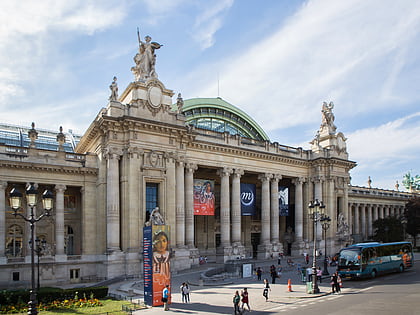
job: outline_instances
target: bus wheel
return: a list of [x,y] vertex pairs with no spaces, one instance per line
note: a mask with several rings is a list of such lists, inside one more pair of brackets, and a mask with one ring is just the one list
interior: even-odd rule
[[403,272],[404,270],[404,266],[401,264],[399,267],[399,272]]
[[376,277],[377,276],[377,272],[375,269],[373,271],[372,269],[371,276],[372,279]]

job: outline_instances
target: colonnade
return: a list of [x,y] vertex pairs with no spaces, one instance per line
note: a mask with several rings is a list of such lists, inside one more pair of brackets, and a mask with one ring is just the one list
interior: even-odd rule
[[368,239],[373,233],[373,228],[372,226],[374,221],[385,218],[391,216],[395,216],[399,217],[403,215],[405,207],[404,205],[375,204],[368,204],[356,203],[353,202],[349,203],[350,219],[349,225],[351,228],[351,234],[359,235],[364,239]]
[[[53,254],[57,257],[65,255],[65,232],[64,225],[65,227],[64,218],[64,193],[66,189],[66,186],[58,183],[55,187],[55,204],[53,210],[55,213],[54,220],[55,228],[55,251]],[[6,235],[7,231],[6,218],[6,211],[0,211],[0,258],[5,257],[6,251]],[[5,209],[7,208],[6,195],[6,190],[8,186],[8,182],[2,181],[0,184],[0,208]],[[23,244],[28,244],[29,240],[29,227],[24,220],[19,220],[27,238],[23,240]],[[28,217],[30,213],[30,209],[28,206],[26,216]],[[35,188],[39,186],[37,183],[34,183]],[[29,255],[28,251],[27,255]]]

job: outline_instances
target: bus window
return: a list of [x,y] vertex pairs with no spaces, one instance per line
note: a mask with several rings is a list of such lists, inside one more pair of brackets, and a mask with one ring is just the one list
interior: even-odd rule
[[360,255],[358,250],[342,250],[340,253],[339,261],[339,265],[342,266],[347,266],[360,265],[359,255]]

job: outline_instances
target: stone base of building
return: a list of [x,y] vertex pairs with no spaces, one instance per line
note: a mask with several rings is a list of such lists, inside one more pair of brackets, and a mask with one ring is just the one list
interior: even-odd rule
[[262,260],[266,259],[273,258],[273,248],[272,244],[261,244],[263,245],[258,245],[257,252],[257,258],[258,260]]
[[190,249],[186,248],[174,248],[172,252],[173,255],[171,259],[171,270],[176,271],[182,270],[189,269],[191,268],[190,251]]

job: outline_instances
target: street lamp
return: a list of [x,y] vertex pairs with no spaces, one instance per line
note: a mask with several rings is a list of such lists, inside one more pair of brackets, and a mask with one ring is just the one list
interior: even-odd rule
[[324,246],[325,244],[324,253],[324,266],[323,270],[322,275],[329,275],[328,269],[327,252],[327,233],[326,233],[330,226],[330,222],[331,220],[329,216],[324,215],[321,219],[320,221],[322,222],[321,225],[324,233]]
[[31,183],[26,191],[27,204],[30,208],[30,215],[28,217],[18,212],[22,204],[22,193],[16,188],[12,189],[9,195],[9,201],[15,217],[18,216],[22,218],[27,222],[29,222],[31,231],[30,245],[31,251],[31,283],[30,300],[28,304],[28,314],[33,315],[38,314],[37,309],[37,300],[35,286],[35,250],[34,233],[35,223],[41,220],[45,216],[50,216],[50,211],[52,211],[53,201],[53,195],[50,190],[45,190],[42,196],[42,199],[44,211],[38,218],[34,212],[34,208],[37,204],[38,192],[34,185]]
[[308,213],[311,220],[313,220],[314,224],[314,230],[313,237],[314,235],[313,254],[312,277],[312,291],[311,293],[315,294],[320,292],[317,281],[316,257],[317,249],[316,251],[317,231],[317,222],[321,220],[322,217],[324,212],[325,206],[322,201],[318,201],[318,199],[314,200],[316,201],[311,201],[309,204],[308,209]]
[[40,256],[42,256],[44,251],[46,247],[46,240],[44,239],[43,238],[41,242],[37,237],[35,241],[36,246],[35,251],[37,255],[37,292],[39,292],[40,286]]

